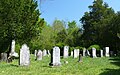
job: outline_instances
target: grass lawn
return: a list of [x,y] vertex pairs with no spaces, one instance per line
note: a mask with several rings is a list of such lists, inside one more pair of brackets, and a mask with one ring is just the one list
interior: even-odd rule
[[[53,68],[49,66],[50,61],[50,57],[47,57],[47,56],[42,59],[44,60],[39,61],[35,61],[34,58],[35,58],[34,55],[31,55],[31,63],[29,67],[22,67],[18,65],[18,60],[14,60],[12,63],[8,63],[2,62],[0,64],[0,75],[120,75],[120,59],[118,57],[112,58],[113,57],[108,58],[104,57],[100,58],[100,57],[97,58],[83,57],[83,62],[81,63],[77,62],[78,60],[78,58],[74,59],[71,57],[65,59],[61,59],[62,66],[58,67],[53,67]],[[68,61],[68,64],[65,64],[64,62],[65,60]]]

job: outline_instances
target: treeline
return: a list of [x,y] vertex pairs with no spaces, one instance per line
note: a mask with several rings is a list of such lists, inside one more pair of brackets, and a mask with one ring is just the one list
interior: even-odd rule
[[62,47],[66,45],[70,46],[70,50],[72,50],[74,47],[81,48],[85,47],[89,49],[89,48],[91,45],[96,47],[97,48],[102,49],[107,46],[111,47],[110,48],[110,50],[112,50],[119,54],[120,46],[120,14],[118,11],[116,14],[112,8],[108,6],[108,4],[103,2],[103,0],[98,0],[94,1],[92,5],[88,6],[89,10],[87,13],[86,11],[81,19],[80,17],[81,26],[78,26],[76,22],[74,20],[70,22],[60,21],[62,20],[55,19],[52,25],[48,25],[43,18],[40,18],[40,13],[37,8],[37,1],[35,0],[0,0],[0,52],[6,52],[10,50],[11,48],[11,42],[14,38],[16,41],[16,50],[19,51],[21,45],[25,43],[27,43],[29,46],[32,53],[33,53],[35,49],[39,49],[44,50],[42,49],[47,49],[51,50],[53,47],[54,46],[58,46],[62,48]]

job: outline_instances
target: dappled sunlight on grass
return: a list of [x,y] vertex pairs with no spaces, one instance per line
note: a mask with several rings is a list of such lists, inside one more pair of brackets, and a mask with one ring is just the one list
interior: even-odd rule
[[[118,70],[120,70],[118,65],[116,65],[110,62],[114,62],[114,60],[108,60],[113,58],[108,58],[104,57],[100,58],[100,57],[97,58],[83,57],[83,62],[78,62],[78,58],[74,59],[72,57],[64,58],[66,59],[61,59],[61,61],[62,65],[58,67],[53,67],[53,68],[49,66],[50,61],[50,57],[45,56],[44,58],[43,56],[43,60],[37,61],[35,61],[35,59],[34,55],[31,55],[31,61],[30,66],[26,67],[19,66],[18,63],[18,59],[12,61],[14,62],[10,63],[0,63],[0,75],[99,75],[97,74],[105,75],[107,73],[109,74],[111,72],[108,72],[109,70],[114,73],[113,74],[117,71],[118,71],[119,74],[120,72]],[[68,61],[68,62],[66,65],[64,61]],[[114,71],[116,68],[117,70],[114,72]]]

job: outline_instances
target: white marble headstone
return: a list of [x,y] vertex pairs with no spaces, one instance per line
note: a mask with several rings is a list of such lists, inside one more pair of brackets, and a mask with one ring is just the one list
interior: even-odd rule
[[77,50],[77,58],[79,55],[79,49],[75,49]]
[[107,57],[111,56],[109,54],[109,47],[105,47],[105,56]]
[[71,56],[73,56],[73,51],[71,51]]
[[83,56],[85,56],[86,50],[86,48],[84,48],[83,51]]
[[100,50],[100,56],[103,57],[103,50]]
[[29,47],[25,44],[23,44],[20,50],[20,61],[19,62],[20,66],[29,66],[30,64],[30,54]]
[[15,51],[15,40],[12,40],[11,49],[11,53],[14,53]]
[[77,58],[77,49],[74,49],[74,51],[73,58]]
[[51,56],[51,61],[50,66],[60,66],[61,65],[60,58],[60,48],[55,46],[53,49],[53,52]]
[[42,54],[44,55],[42,56],[46,56],[47,54],[47,53],[46,49],[44,49]]
[[34,52],[35,58],[37,54],[37,50],[35,50]]
[[64,46],[63,57],[66,58],[68,57],[69,46]]
[[36,57],[37,60],[42,60],[42,51],[40,50],[38,50]]
[[11,51],[9,55],[11,56],[18,57],[19,57],[18,53],[15,52],[15,40],[12,40],[11,47]]
[[96,55],[96,49],[94,48],[92,48],[92,54],[93,58],[94,58],[98,57]]

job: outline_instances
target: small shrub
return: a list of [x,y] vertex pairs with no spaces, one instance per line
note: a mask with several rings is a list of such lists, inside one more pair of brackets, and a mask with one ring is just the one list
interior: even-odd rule
[[93,48],[93,47],[97,49],[96,50],[100,51],[99,50],[101,49],[100,46],[95,44],[96,45],[92,45],[87,49],[90,50]]

